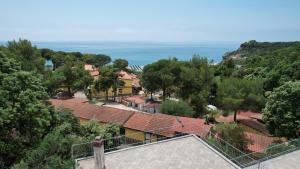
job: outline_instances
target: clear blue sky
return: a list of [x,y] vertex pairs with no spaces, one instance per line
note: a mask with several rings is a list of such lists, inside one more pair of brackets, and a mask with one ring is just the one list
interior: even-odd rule
[[0,0],[0,40],[9,40],[21,38],[26,38],[35,41],[144,41],[195,42],[204,41],[244,41],[254,39],[261,41],[289,41],[300,40],[300,0],[104,0]]

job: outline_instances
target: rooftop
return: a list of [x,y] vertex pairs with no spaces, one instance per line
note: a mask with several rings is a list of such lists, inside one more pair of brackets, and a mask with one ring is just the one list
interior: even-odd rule
[[123,71],[120,71],[119,75],[120,73],[120,78],[126,80],[132,80],[137,78],[136,75],[131,73],[131,74],[127,72],[122,70]]
[[95,119],[100,122],[105,123],[115,123],[121,125],[123,125],[134,113],[134,111],[131,111],[119,109],[108,107],[94,105],[89,103],[87,99],[73,98],[71,99],[62,100],[56,99],[52,99],[50,100],[53,105],[57,108],[67,108],[71,110],[74,115],[75,116],[79,118],[90,120],[91,119]]
[[[189,135],[180,137],[139,146],[133,147],[111,152],[105,154],[105,163],[106,169],[174,169],[193,169],[197,168],[220,169],[234,169],[239,167],[234,164],[229,160],[225,157],[216,151],[205,142],[194,135]],[[94,169],[94,157],[78,159],[79,168],[84,169]]]
[[137,104],[141,104],[146,102],[146,98],[142,96],[137,95],[131,96],[124,98],[125,102],[126,101],[132,102]]
[[261,163],[265,166],[268,166],[269,169],[300,169],[300,161],[299,163],[300,157],[300,150],[299,150],[283,155],[282,155],[266,161]]
[[164,136],[173,136],[177,133],[182,133],[195,134],[199,136],[202,136],[206,134],[212,126],[205,124],[205,120],[198,118],[181,117],[157,113],[154,114],[120,109],[109,107],[103,106],[99,106],[89,103],[87,99],[76,98],[61,100],[57,99],[50,99],[51,103],[57,108],[69,108],[76,117],[88,120],[95,119],[100,122],[105,123],[116,123],[124,127],[141,131],[145,132],[149,132]]

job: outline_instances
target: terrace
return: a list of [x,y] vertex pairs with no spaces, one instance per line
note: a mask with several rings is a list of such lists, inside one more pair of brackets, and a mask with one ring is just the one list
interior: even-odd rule
[[[163,137],[153,140],[141,141],[132,139],[125,136],[121,136],[107,140],[103,140],[104,146],[105,158],[107,169],[119,168],[121,164],[126,168],[138,168],[142,166],[145,168],[151,168],[151,166],[156,166],[156,168],[165,168],[165,166],[184,166],[184,168],[192,168],[204,166],[219,169],[223,164],[223,168],[232,168],[263,169],[280,169],[282,168],[297,169],[298,162],[295,155],[299,155],[300,143],[300,139],[291,140],[291,141],[269,147],[258,152],[244,152],[239,150],[220,138],[210,131],[206,131],[200,136],[185,134],[181,133],[171,137]],[[94,152],[92,142],[77,144],[72,146],[72,155],[76,162],[77,168],[90,169],[94,164]],[[160,133],[167,128],[163,128],[156,131],[151,131],[154,133]],[[214,165],[216,160],[220,163]],[[207,162],[209,162],[214,164],[208,165]],[[200,157],[202,158],[194,158],[194,156]],[[187,160],[189,165],[185,164]]]

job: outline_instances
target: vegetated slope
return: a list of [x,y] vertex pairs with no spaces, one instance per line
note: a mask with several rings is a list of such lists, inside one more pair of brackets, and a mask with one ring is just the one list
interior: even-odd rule
[[[284,82],[291,81],[300,80],[300,42],[291,42],[289,43],[275,43],[269,47],[265,47],[265,51],[263,51],[263,47],[258,47],[255,53],[256,46],[245,55],[243,60],[237,63],[241,65],[236,73],[241,77],[248,78],[264,78],[265,80],[264,88],[267,90],[271,90],[275,87],[281,86]],[[263,46],[262,44],[258,46]]]
[[260,55],[268,53],[273,51],[276,50],[289,47],[300,45],[300,43],[299,41],[295,42],[258,42],[254,40],[250,40],[252,41],[246,42],[240,45],[240,48],[234,51],[226,53],[223,57],[225,59],[233,59],[238,60],[242,59],[255,55]]

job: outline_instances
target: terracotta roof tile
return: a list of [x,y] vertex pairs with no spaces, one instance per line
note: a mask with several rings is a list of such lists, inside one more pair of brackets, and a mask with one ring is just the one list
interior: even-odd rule
[[212,126],[204,124],[204,120],[199,118],[179,117],[159,113],[153,114],[144,113],[140,112],[135,112],[126,110],[107,107],[102,107],[95,105],[89,103],[86,99],[73,98],[65,100],[52,99],[50,100],[53,105],[57,108],[64,107],[73,110],[72,113],[77,117],[85,119],[95,119],[103,123],[116,123],[124,127],[145,132],[154,133],[160,135],[169,137],[173,136],[177,133],[182,133],[195,134],[199,136],[205,136],[209,130]]
[[132,96],[125,98],[124,99],[124,100],[136,103],[136,104],[140,104],[145,103],[146,99],[145,98],[141,96],[135,95],[136,96]]
[[116,123],[120,125],[123,125],[130,117],[134,112],[126,110],[119,109],[107,107],[102,107],[90,104],[86,99],[83,99],[73,98],[71,99],[64,100],[52,99],[50,100],[53,105],[57,108],[63,107],[66,108],[71,109],[73,114],[77,117],[85,119],[95,119],[100,122],[105,123]]
[[119,75],[120,73],[120,78],[126,80],[132,80],[138,77],[135,76],[137,75],[131,74],[128,73],[128,72],[121,70],[123,71],[120,71]]
[[179,117],[168,115],[158,113],[154,114],[139,113],[135,113],[124,125],[124,127],[133,129],[141,131],[144,131],[161,135],[166,136],[173,136],[177,133],[180,133],[195,134],[199,136],[203,136],[207,134],[207,133],[211,127],[210,125],[205,125],[203,119],[190,118],[186,117]]

